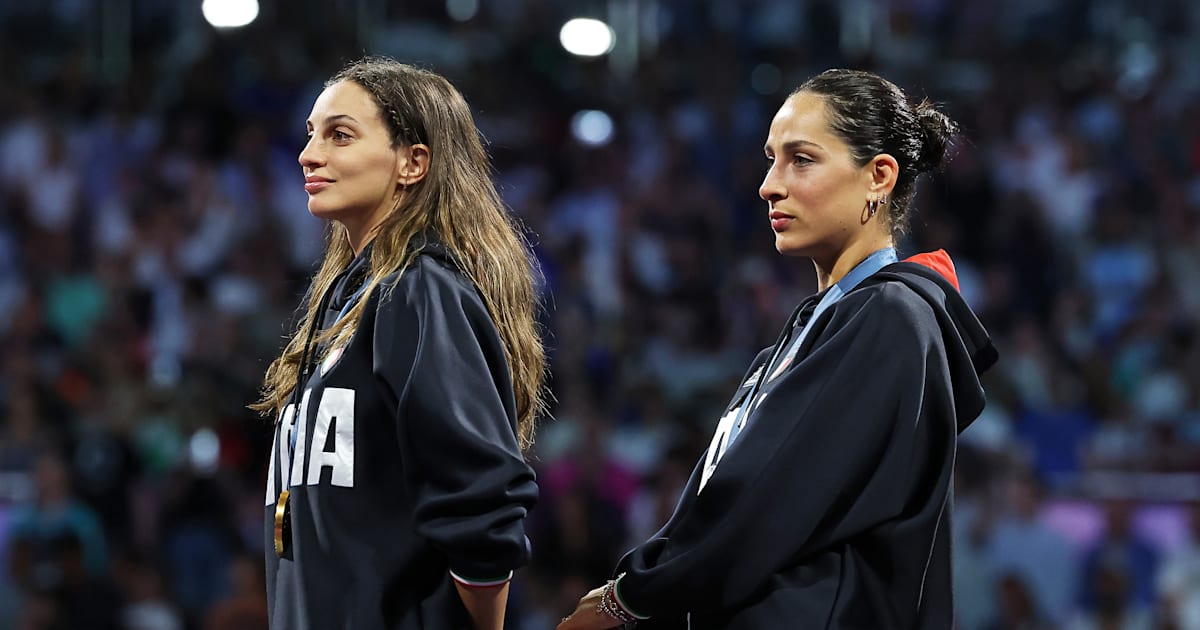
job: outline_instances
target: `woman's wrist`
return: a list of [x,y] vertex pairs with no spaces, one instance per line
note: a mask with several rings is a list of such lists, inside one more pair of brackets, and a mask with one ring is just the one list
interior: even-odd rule
[[621,573],[615,580],[609,580],[603,589],[598,605],[599,611],[615,619],[623,624],[625,628],[632,628],[640,620],[648,618],[633,612],[621,599],[618,592],[619,582],[625,574]]
[[636,612],[631,608],[621,596],[620,585],[621,587],[621,579],[626,575],[623,571],[614,582],[613,592],[615,601],[621,608],[634,617],[639,620],[644,620],[649,618],[649,615],[643,615]]

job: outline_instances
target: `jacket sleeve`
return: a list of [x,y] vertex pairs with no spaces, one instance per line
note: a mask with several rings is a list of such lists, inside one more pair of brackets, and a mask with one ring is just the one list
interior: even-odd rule
[[479,586],[501,583],[529,559],[529,546],[524,527],[525,517],[538,498],[534,473],[524,460],[517,444],[515,403],[508,366],[497,331],[479,295],[464,275],[421,255],[382,296],[374,330],[374,374],[389,398],[397,401],[396,427],[408,488],[415,498],[414,528],[445,554],[452,577],[465,584]]
[[657,536],[630,551],[619,564],[618,596],[636,615],[674,617],[685,611],[728,608],[744,602],[781,570],[802,563],[805,557],[849,539],[902,514],[913,496],[935,492],[949,474],[930,470],[950,467],[955,430],[944,348],[931,307],[897,283],[848,295],[822,319],[829,322],[808,336],[804,358],[766,387],[762,399],[702,490],[694,473],[672,519]]

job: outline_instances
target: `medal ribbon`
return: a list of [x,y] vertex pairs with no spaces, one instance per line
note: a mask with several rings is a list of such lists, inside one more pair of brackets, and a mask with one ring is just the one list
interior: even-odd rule
[[874,252],[856,266],[836,284],[829,288],[796,336],[780,361],[781,341],[772,357],[764,366],[770,370],[764,370],[738,413],[738,417],[734,423],[727,443],[731,445],[741,431],[763,383],[771,380],[794,359],[813,324],[823,312],[832,306],[864,280],[898,259],[895,248],[889,247]]

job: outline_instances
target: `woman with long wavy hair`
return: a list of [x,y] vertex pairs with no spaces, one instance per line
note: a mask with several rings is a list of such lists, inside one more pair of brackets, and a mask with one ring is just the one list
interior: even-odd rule
[[445,78],[383,57],[354,61],[327,81],[307,120],[308,140],[299,156],[310,213],[330,223],[325,257],[311,284],[298,328],[267,371],[258,411],[277,419],[265,503],[268,593],[272,628],[502,628],[510,576],[530,555],[523,521],[537,498],[537,486],[522,453],[532,444],[535,420],[543,409],[544,355],[535,319],[534,267],[527,243],[496,192],[487,155],[465,99]]

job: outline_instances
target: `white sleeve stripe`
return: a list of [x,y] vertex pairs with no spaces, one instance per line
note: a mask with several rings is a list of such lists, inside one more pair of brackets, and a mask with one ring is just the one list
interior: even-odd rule
[[478,588],[485,587],[493,587],[502,585],[508,582],[512,579],[514,573],[510,570],[506,576],[502,578],[487,580],[474,580],[465,578],[451,570],[449,572],[452,578],[465,586]]

